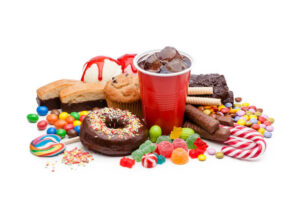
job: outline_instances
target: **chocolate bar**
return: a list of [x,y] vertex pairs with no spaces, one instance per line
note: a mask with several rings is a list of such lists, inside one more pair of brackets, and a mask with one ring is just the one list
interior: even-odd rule
[[183,127],[190,128],[192,129],[202,137],[206,139],[212,140],[215,141],[222,142],[226,141],[229,137],[230,136],[230,132],[229,129],[222,128],[218,128],[218,130],[213,134],[211,134],[206,131],[199,126],[191,122],[187,121],[186,121],[183,126]]
[[234,122],[231,116],[227,117],[228,116],[217,116],[217,120],[221,123],[220,124],[227,126],[234,126]]
[[187,104],[185,108],[185,116],[191,121],[198,125],[209,133],[212,134],[219,128],[219,121],[203,113],[203,112],[191,105]]

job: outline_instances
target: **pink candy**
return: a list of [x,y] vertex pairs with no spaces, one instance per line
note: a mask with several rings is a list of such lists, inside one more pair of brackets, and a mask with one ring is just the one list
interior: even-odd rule
[[173,149],[175,150],[177,148],[182,148],[188,152],[188,148],[186,143],[183,139],[179,138],[178,138],[174,140],[173,143]]
[[159,154],[165,156],[166,158],[170,158],[173,151],[173,145],[168,141],[163,141],[159,143],[158,146],[158,150]]

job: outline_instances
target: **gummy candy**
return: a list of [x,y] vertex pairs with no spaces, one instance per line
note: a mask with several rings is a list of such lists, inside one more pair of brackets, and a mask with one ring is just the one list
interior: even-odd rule
[[183,139],[179,138],[178,138],[174,140],[172,144],[173,144],[173,149],[179,148],[183,148],[184,149],[188,152],[188,148],[186,143]]
[[173,150],[173,145],[168,141],[163,141],[158,144],[158,148],[159,154],[165,156],[166,158],[170,158]]
[[178,127],[174,126],[172,132],[171,130],[170,137],[171,139],[175,139],[179,138],[182,132],[182,128],[180,127]]
[[142,160],[142,156],[148,153],[154,152],[156,149],[157,148],[155,144],[154,144],[149,140],[145,141],[142,145],[140,145],[139,149],[136,150],[131,154],[134,160],[138,162],[140,162]]
[[135,160],[133,159],[128,158],[124,157],[120,160],[120,165],[124,167],[131,168],[132,168],[135,163]]
[[189,160],[188,154],[187,154],[186,150],[185,150],[182,148],[178,148],[176,149],[172,152],[171,161],[175,164],[179,165],[183,165],[187,163]]
[[195,149],[198,147],[194,145],[195,140],[198,138],[199,138],[201,137],[197,134],[193,134],[189,136],[186,141],[187,145],[189,149]]
[[198,149],[191,149],[189,152],[189,156],[193,159],[197,158],[199,155],[204,153],[201,149],[197,148]]
[[157,164],[161,164],[165,163],[166,160],[164,156],[156,154],[155,152],[154,154],[157,158]]
[[182,128],[182,131],[180,137],[181,138],[185,140],[189,137],[187,136],[189,136],[195,133],[193,129],[189,128]]
[[152,168],[156,166],[157,162],[157,158],[154,154],[150,153],[146,154],[142,157],[142,166],[146,168]]
[[170,137],[168,136],[159,136],[156,141],[157,145],[158,144],[163,141],[169,141],[171,144],[172,141]]
[[194,143],[195,146],[200,149],[204,151],[205,152],[208,146],[206,143],[199,138],[197,138]]

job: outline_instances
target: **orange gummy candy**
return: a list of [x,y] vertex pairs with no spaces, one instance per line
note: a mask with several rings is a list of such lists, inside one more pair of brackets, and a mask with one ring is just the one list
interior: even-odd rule
[[171,130],[170,137],[171,139],[175,139],[179,138],[182,132],[182,128],[180,127],[175,127],[174,125],[173,130],[172,132]]
[[175,164],[179,165],[183,165],[187,163],[189,161],[189,157],[187,151],[182,148],[176,148],[172,153],[171,157],[171,161]]

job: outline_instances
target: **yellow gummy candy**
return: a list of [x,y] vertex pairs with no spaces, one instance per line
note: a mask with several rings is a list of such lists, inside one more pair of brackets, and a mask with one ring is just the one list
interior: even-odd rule
[[182,128],[180,127],[175,127],[174,125],[173,130],[174,131],[171,131],[170,137],[171,139],[175,139],[179,138],[182,132]]

